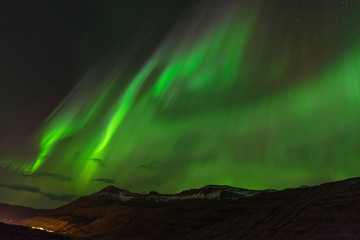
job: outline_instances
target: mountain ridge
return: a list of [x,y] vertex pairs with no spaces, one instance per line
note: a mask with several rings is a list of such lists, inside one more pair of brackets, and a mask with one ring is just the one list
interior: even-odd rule
[[[230,240],[234,239],[281,240],[285,239],[298,240],[302,239],[313,240],[360,240],[360,232],[358,228],[360,222],[360,178],[352,178],[344,180],[313,186],[305,186],[280,190],[261,191],[253,195],[237,195],[235,200],[232,195],[228,198],[219,198],[221,192],[255,193],[258,190],[251,190],[222,186],[209,185],[198,189],[186,190],[176,194],[161,194],[154,192],[146,194],[133,193],[110,185],[96,193],[82,197],[69,204],[20,221],[23,226],[38,227],[61,234],[97,240],[136,239],[201,239]],[[132,197],[132,200],[119,198],[118,195]],[[161,198],[169,198],[176,197],[167,201],[155,201]],[[188,198],[193,195],[198,198]],[[182,196],[182,200],[175,199]]]

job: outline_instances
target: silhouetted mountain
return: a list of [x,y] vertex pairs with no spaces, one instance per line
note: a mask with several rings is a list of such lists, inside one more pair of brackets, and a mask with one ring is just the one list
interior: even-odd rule
[[60,233],[92,239],[110,240],[114,239],[198,239],[287,240],[318,240],[322,239],[333,240],[351,240],[360,239],[360,177],[342,181],[323,184],[318,186],[287,189],[280,191],[269,190],[265,191],[255,191],[225,186],[208,185],[202,188],[184,191],[178,194],[161,194],[154,192],[147,194],[137,194],[110,186],[97,193],[83,197],[69,204],[42,214],[38,216],[23,220],[21,223],[28,226],[40,227]]
[[16,224],[19,221],[23,219],[33,217],[37,215],[45,213],[48,210],[32,209],[34,208],[20,206],[12,205],[1,203],[0,204],[0,222],[12,224]]
[[173,203],[194,200],[218,200],[223,201],[240,199],[256,195],[262,193],[276,191],[274,190],[251,190],[227,186],[209,185],[198,189],[185,190],[177,194],[162,194],[152,191],[148,194],[133,193],[127,190],[120,189],[113,186],[109,186],[94,194],[82,197],[72,203],[56,209],[56,213],[63,212],[61,213],[72,211],[75,209],[86,208],[94,206],[103,206],[112,204],[116,204],[141,205],[143,204],[148,205],[167,203]]

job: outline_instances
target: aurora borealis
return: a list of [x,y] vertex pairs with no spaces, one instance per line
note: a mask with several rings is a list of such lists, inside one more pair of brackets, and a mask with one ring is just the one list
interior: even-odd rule
[[[136,49],[120,50],[116,57],[109,58],[102,64],[95,64],[77,80],[72,89],[50,113],[26,144],[33,150],[23,156],[9,150],[1,155],[1,191],[7,192],[0,201],[11,202],[12,196],[19,198],[13,203],[33,206],[40,197],[43,206],[59,206],[58,201],[93,192],[111,183],[125,189],[140,192],[158,191],[172,193],[209,184],[223,184],[253,189],[294,187],[359,176],[360,162],[360,128],[360,26],[358,14],[360,5],[351,1],[207,1],[188,5],[168,30],[162,29],[162,38],[155,44],[143,39]],[[154,20],[153,26],[159,23]]]

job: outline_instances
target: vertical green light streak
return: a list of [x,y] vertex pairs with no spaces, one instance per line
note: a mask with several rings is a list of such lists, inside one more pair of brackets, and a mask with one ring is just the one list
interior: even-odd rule
[[92,155],[95,157],[100,157],[101,153],[107,145],[111,139],[124,117],[131,107],[137,94],[141,87],[141,86],[152,71],[154,66],[150,63],[149,65],[145,66],[143,70],[137,75],[126,90],[123,96],[119,100],[116,106],[113,116],[109,122],[109,123],[105,130],[105,134]]
[[165,67],[162,73],[154,86],[153,93],[155,97],[162,97],[168,90],[171,85],[181,81],[186,86],[187,90],[196,91],[202,91],[203,89],[216,87],[216,89],[230,88],[236,81],[241,71],[246,72],[242,65],[245,47],[248,44],[255,26],[256,20],[254,12],[252,18],[240,20],[234,17],[230,17],[222,22],[214,31],[210,31],[190,46],[179,46],[171,55],[170,59],[165,58],[161,58],[162,63]]
[[96,101],[83,102],[75,103],[70,102],[70,103],[64,111],[61,111],[51,119],[49,123],[46,128],[44,135],[41,139],[40,146],[41,150],[39,155],[34,164],[31,168],[26,169],[25,172],[32,173],[38,169],[44,162],[58,142],[65,138],[70,137],[82,130],[91,119],[99,110],[112,84],[108,84],[110,85],[104,88],[100,88],[103,92],[96,94],[97,98]]

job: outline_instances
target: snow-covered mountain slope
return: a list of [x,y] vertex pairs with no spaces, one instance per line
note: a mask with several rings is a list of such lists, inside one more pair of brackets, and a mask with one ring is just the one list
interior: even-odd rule
[[101,191],[89,196],[94,198],[99,197],[105,197],[114,201],[126,202],[139,200],[146,201],[162,202],[175,201],[179,201],[199,199],[216,200],[234,200],[253,196],[261,193],[268,192],[273,192],[277,190],[251,190],[240,188],[232,187],[224,185],[208,185],[198,189],[194,189],[186,190],[176,194],[160,194],[156,192],[152,191],[148,194],[143,194],[133,193],[127,190],[120,189],[113,186],[106,187]]

